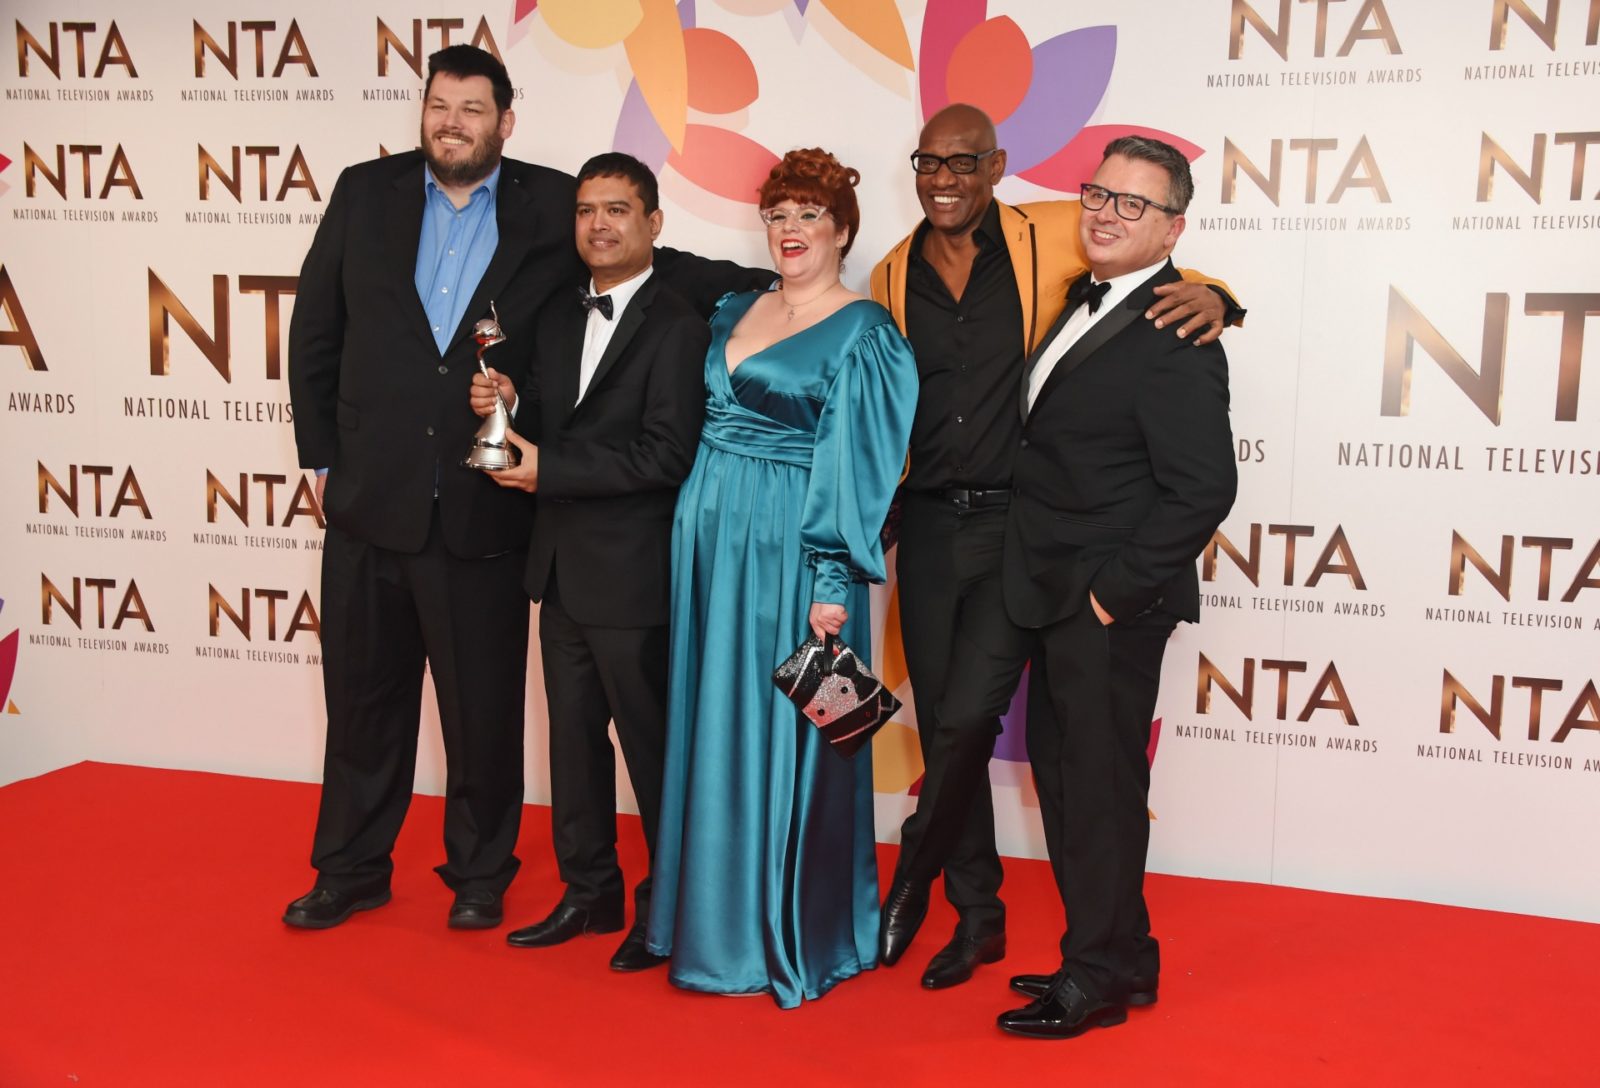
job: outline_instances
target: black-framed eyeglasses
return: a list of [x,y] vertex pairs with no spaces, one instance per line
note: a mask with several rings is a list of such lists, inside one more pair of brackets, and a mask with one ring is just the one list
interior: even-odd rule
[[1117,215],[1125,220],[1136,221],[1142,218],[1147,207],[1151,207],[1175,216],[1180,214],[1176,209],[1159,203],[1137,194],[1116,192],[1090,183],[1082,183],[1080,189],[1082,206],[1085,210],[1097,211],[1104,207],[1108,200],[1115,200],[1114,208]]
[[910,161],[917,174],[930,175],[936,174],[942,166],[947,167],[953,175],[968,175],[975,172],[980,161],[996,153],[997,148],[978,153],[960,153],[944,156],[918,151],[910,154]]

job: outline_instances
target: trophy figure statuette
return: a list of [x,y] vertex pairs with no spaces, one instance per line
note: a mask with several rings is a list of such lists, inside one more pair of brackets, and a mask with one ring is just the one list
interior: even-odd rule
[[[520,463],[520,451],[509,442],[506,436],[511,424],[510,410],[496,386],[495,393],[496,404],[492,414],[484,419],[476,433],[472,447],[462,462],[463,466],[488,471],[495,471],[513,467]],[[492,301],[491,316],[476,323],[473,336],[479,346],[476,352],[479,370],[487,376],[484,354],[488,348],[507,339]]]

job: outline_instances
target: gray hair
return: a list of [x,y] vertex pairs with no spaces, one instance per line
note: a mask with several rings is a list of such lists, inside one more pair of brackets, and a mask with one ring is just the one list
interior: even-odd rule
[[1165,170],[1169,178],[1167,203],[1179,214],[1184,213],[1193,197],[1194,186],[1189,164],[1183,153],[1173,146],[1162,141],[1143,136],[1124,136],[1111,141],[1105,148],[1103,158],[1119,155],[1131,159],[1151,163]]

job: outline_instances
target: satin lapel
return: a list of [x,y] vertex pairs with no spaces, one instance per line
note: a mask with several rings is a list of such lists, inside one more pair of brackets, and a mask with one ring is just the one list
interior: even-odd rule
[[469,303],[450,343],[450,349],[454,349],[462,339],[468,336],[479,319],[488,316],[490,304],[499,295],[521,264],[532,243],[538,218],[534,202],[522,187],[520,174],[515,173],[510,162],[503,160],[502,171],[497,191],[496,210],[498,238],[495,252]]
[[406,299],[404,321],[413,333],[422,338],[435,353],[437,348],[425,309],[415,287],[415,274],[426,193],[424,186],[423,161],[419,154],[414,164],[397,176],[385,197],[385,220],[395,226],[387,235],[388,249],[386,273],[401,280],[399,296]]
[[552,338],[555,357],[548,360],[536,360],[534,365],[541,366],[541,373],[552,376],[551,388],[541,394],[551,396],[550,407],[558,410],[544,415],[544,419],[555,418],[564,421],[572,414],[577,397],[587,313],[578,302],[574,288],[560,288],[557,297],[563,300],[552,315],[548,308],[541,313],[550,316],[554,331]]
[[1075,312],[1076,307],[1067,305],[1046,334],[1039,347],[1028,359],[1025,365],[1019,396],[1019,409],[1022,417],[1025,422],[1029,412],[1028,394],[1032,373],[1039,360],[1053,343],[1070,316]]
[[1056,365],[1035,399],[1034,410],[1063,381],[1066,375],[1136,321],[1140,320],[1155,298],[1153,287],[1179,278],[1170,262],[1142,284],[1112,312],[1103,317],[1082,336]]

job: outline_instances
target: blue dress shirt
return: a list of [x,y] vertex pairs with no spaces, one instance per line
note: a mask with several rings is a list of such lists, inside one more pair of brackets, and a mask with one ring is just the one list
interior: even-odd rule
[[430,170],[425,170],[425,202],[415,269],[415,284],[441,355],[445,352],[465,314],[465,310],[491,260],[498,243],[496,204],[500,165],[472,193],[466,206],[458,209],[435,181]]

